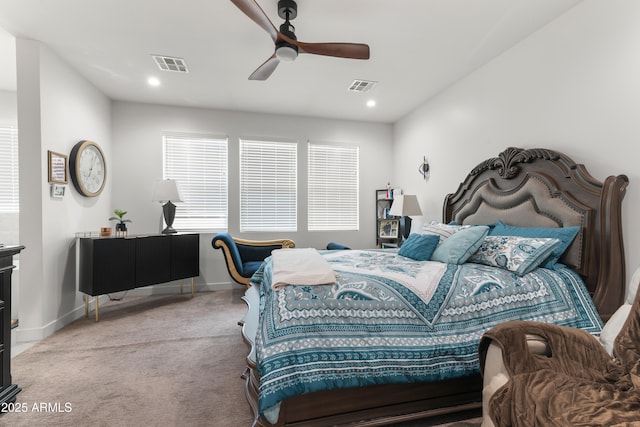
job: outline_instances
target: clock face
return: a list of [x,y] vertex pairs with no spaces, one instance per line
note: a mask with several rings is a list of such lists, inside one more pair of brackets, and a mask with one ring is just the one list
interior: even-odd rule
[[106,179],[106,163],[103,152],[96,143],[89,141],[80,141],[73,149],[70,156],[70,167],[71,177],[75,187],[82,194],[86,196],[93,197],[99,195],[104,187]]

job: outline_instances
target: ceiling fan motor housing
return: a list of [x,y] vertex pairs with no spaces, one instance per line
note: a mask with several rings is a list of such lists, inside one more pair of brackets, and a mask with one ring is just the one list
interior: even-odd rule
[[292,39],[297,40],[297,38],[295,34],[295,27],[288,21],[284,22],[286,23],[281,24],[279,28],[281,33]]

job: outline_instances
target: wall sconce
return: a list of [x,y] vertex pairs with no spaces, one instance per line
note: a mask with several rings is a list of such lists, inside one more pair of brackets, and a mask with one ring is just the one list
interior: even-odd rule
[[418,170],[425,180],[426,181],[429,177],[430,167],[427,159],[426,156],[423,156],[423,161],[421,165],[419,166]]

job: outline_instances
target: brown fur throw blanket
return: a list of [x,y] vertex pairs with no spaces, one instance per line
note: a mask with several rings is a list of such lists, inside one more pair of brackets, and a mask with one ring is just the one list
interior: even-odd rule
[[[498,389],[489,402],[490,415],[497,426],[640,426],[640,290],[636,297],[629,316],[614,343],[614,359],[610,357],[596,338],[582,330],[535,322],[508,322],[487,331],[480,342],[480,359],[483,367],[489,342],[493,342],[501,348],[509,380],[504,386]],[[527,349],[526,334],[539,335],[548,341],[551,355],[533,354]]]

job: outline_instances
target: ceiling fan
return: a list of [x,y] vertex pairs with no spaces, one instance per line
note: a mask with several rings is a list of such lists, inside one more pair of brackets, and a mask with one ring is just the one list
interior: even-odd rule
[[328,56],[356,59],[369,59],[369,46],[365,44],[351,43],[307,43],[298,41],[295,34],[295,27],[289,22],[297,17],[297,3],[293,0],[278,0],[278,15],[285,21],[278,30],[269,19],[261,7],[253,0],[231,0],[238,8],[270,35],[275,45],[275,53],[261,65],[250,75],[249,80],[265,80],[273,73],[280,61],[294,61],[299,53],[305,53]]

